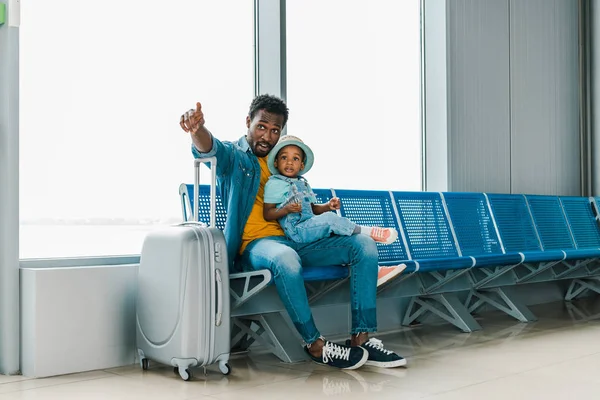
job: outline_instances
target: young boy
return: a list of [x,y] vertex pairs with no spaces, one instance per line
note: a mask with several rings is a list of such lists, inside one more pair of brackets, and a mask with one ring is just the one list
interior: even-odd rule
[[[310,170],[314,161],[313,151],[298,137],[287,135],[282,137],[269,154],[267,164],[272,175],[265,185],[263,218],[268,221],[279,221],[287,237],[298,243],[307,243],[316,241],[334,234],[346,236],[357,234],[367,235],[378,243],[391,244],[397,239],[398,233],[395,228],[372,227],[358,225],[348,219],[331,212],[340,208],[340,200],[336,197],[331,198],[326,204],[316,204],[316,198],[309,184],[302,175]],[[396,266],[379,268],[377,286],[381,285],[400,273],[407,267],[403,264]]]

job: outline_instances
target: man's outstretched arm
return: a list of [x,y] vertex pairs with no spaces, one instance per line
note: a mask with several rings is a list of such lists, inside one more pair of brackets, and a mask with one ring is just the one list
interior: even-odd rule
[[213,137],[211,133],[205,126],[205,120],[201,105],[198,101],[195,109],[191,109],[182,115],[180,119],[180,126],[186,132],[190,133],[193,144],[192,152],[195,158],[213,157],[217,157],[217,175],[222,176],[228,175],[232,170],[232,166],[234,162],[234,147],[229,143],[224,143]]
[[213,143],[211,134],[205,126],[205,119],[201,108],[201,104],[197,101],[196,105],[196,109],[191,109],[181,116],[180,125],[184,131],[190,133],[193,143],[197,150],[203,153],[208,153],[212,148]]

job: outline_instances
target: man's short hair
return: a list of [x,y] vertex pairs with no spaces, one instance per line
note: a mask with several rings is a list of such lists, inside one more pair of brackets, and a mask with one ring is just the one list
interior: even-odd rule
[[283,116],[283,124],[282,129],[286,125],[288,118],[289,111],[287,106],[285,102],[281,99],[275,96],[267,94],[263,94],[255,97],[250,106],[249,112],[249,116],[251,120],[255,117],[259,110],[264,110],[269,113]]

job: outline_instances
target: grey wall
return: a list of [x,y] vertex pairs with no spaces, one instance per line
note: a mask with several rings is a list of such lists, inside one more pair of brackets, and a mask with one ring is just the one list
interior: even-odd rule
[[509,77],[509,42],[508,1],[486,0],[457,1],[453,0],[448,2],[448,66],[449,88],[448,94],[450,158],[450,190],[473,191],[496,191],[507,192],[510,187],[510,152]]
[[511,0],[510,5],[510,37],[511,139],[512,191],[518,193],[529,192],[545,194],[581,195],[579,137],[578,2],[571,0]]
[[599,132],[600,124],[600,0],[590,0],[590,12],[590,47],[591,51],[590,58],[591,82],[590,88],[591,104],[591,125],[592,147],[592,191],[595,196],[600,195],[600,136]]
[[[429,112],[426,116],[426,148],[447,135],[447,164],[427,159],[428,169],[436,168],[436,176],[443,176],[439,169],[447,169],[445,185],[438,180],[426,179],[426,190],[476,191],[571,195],[580,195],[579,118],[578,2],[573,0],[446,0],[446,38],[445,46],[447,69],[445,92],[425,90],[427,102],[433,96],[446,101],[446,114]],[[441,44],[428,41],[429,24],[425,20],[425,49],[439,48]],[[447,132],[437,129],[431,121],[442,118],[447,120]],[[439,8],[439,1],[425,0],[425,16],[431,7]],[[425,77],[427,81],[433,58],[425,59]]]

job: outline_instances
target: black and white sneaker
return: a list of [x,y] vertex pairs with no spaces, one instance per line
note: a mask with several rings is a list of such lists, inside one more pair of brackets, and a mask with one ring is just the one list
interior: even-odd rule
[[[406,366],[406,359],[405,359],[392,351],[384,348],[382,341],[375,338],[370,338],[368,341],[361,345],[368,353],[368,359],[365,364],[366,365],[374,366],[384,368],[389,368],[402,366]],[[345,344],[350,345],[350,340],[347,340]]]
[[322,350],[322,357],[313,357],[306,346],[305,350],[311,359],[316,363],[344,369],[355,369],[361,367],[367,361],[369,354],[365,348],[359,347],[353,347],[337,344],[326,340]]

